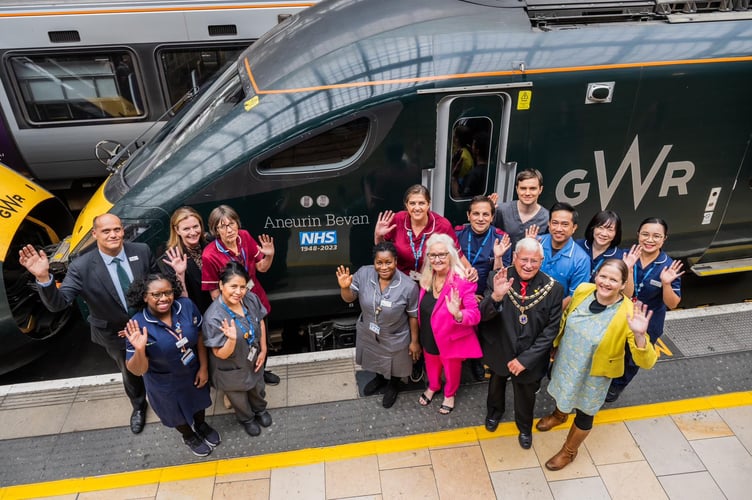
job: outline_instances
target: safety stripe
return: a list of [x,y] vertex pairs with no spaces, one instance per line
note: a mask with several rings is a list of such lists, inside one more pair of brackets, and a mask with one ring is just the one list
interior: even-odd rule
[[[379,440],[353,443],[322,448],[312,448],[257,456],[228,459],[92,477],[77,478],[0,488],[0,497],[4,500],[69,494],[129,487],[173,481],[178,481],[310,464],[384,454],[453,445],[470,444],[483,440],[516,435],[518,431],[514,422],[503,422],[494,433],[487,432],[483,426],[472,427]],[[734,393],[628,407],[602,410],[595,416],[595,424],[599,425],[632,420],[663,417],[674,414],[752,405],[752,392]]]
[[168,12],[228,10],[264,9],[281,8],[303,8],[315,5],[315,3],[309,2],[302,3],[283,3],[232,5],[218,5],[196,6],[144,8],[98,9],[63,11],[18,12],[16,13],[0,13],[0,18],[30,17],[83,15],[104,14],[139,13],[155,13]]

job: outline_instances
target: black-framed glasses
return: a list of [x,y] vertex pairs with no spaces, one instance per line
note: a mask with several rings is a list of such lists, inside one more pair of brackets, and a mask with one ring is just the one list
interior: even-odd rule
[[162,298],[163,297],[168,297],[166,298],[173,297],[174,295],[174,290],[164,290],[166,291],[151,292],[147,292],[148,295],[157,300]]

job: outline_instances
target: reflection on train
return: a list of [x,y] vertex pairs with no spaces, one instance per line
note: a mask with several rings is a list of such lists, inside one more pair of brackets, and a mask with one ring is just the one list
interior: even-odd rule
[[[103,164],[115,153],[138,137],[145,141],[181,102],[187,92],[202,85],[229,61],[234,61],[242,50],[276,24],[315,2],[292,1],[281,4],[258,0],[186,1],[156,2],[149,0],[134,0],[125,4],[115,0],[57,2],[46,1],[23,4],[16,1],[0,0],[0,14],[3,20],[0,55],[3,68],[0,89],[0,161],[33,178],[49,189],[64,193],[73,208],[79,208],[82,201],[77,190],[84,186],[96,187],[107,174]],[[96,151],[95,147],[100,140],[107,140]]]
[[[431,189],[432,209],[461,224],[472,194],[498,192],[502,202],[512,198],[517,169],[535,167],[543,173],[545,188],[540,201],[548,207],[556,200],[574,203],[584,218],[607,207],[622,214],[626,246],[643,217],[662,216],[671,223],[665,250],[701,275],[746,270],[751,264],[752,155],[749,150],[752,133],[752,21],[747,3],[732,11],[725,0],[705,6],[715,12],[684,13],[673,4],[652,1],[568,0],[549,5],[540,0],[380,0],[324,0],[262,36],[109,178],[79,217],[72,234],[58,249],[58,266],[90,245],[91,216],[110,210],[122,218],[129,236],[157,248],[167,240],[170,213],[186,203],[205,216],[220,203],[232,205],[251,234],[272,234],[277,251],[271,269],[260,278],[273,304],[273,321],[283,321],[287,338],[299,336],[310,349],[347,343],[347,322],[322,323],[355,314],[340,298],[333,271],[341,263],[356,267],[368,262],[378,211],[400,209],[405,188],[420,181]],[[467,134],[487,137],[481,174],[472,184],[458,181],[457,152],[467,145]]]

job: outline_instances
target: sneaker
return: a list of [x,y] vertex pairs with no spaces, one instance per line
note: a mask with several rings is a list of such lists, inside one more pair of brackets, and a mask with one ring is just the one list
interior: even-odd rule
[[269,385],[274,386],[278,385],[280,382],[280,377],[270,371],[266,370],[264,372],[264,380],[265,384]]
[[189,438],[184,437],[183,440],[184,442],[189,448],[193,454],[199,457],[206,457],[212,452],[212,448],[206,443],[197,435],[195,433]]
[[203,422],[196,427],[196,434],[207,444],[212,448],[217,447],[221,442],[221,437],[218,431],[214,429],[205,422]]

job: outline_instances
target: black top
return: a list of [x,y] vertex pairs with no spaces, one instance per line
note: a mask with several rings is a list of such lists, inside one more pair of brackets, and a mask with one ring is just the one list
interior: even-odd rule
[[420,326],[419,333],[422,349],[429,354],[436,355],[440,355],[439,350],[434,337],[431,325],[431,316],[434,310],[437,300],[431,291],[427,291],[420,303]]

